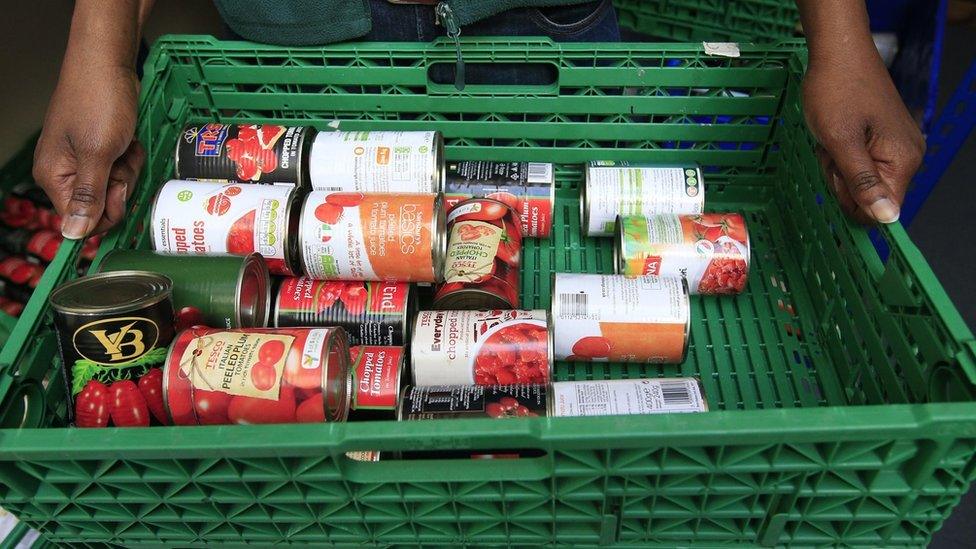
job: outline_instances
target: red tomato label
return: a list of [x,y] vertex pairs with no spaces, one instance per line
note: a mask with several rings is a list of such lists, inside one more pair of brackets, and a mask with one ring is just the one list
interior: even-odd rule
[[394,410],[397,406],[399,395],[399,379],[404,351],[403,347],[391,346],[363,346],[350,348],[350,354],[353,364],[355,387],[354,395],[351,406],[352,409],[383,409]]
[[193,339],[185,349],[180,360],[180,367],[196,389],[216,391],[234,395],[273,400],[278,400],[288,350],[292,347],[295,337],[290,335],[258,333],[217,332]]

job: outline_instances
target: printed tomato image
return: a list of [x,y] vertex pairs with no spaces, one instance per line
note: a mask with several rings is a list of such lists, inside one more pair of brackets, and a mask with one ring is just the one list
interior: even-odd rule
[[554,165],[547,163],[473,161],[447,162],[445,181],[445,203],[449,212],[461,202],[474,198],[484,198],[493,199],[510,207],[519,217],[522,236],[547,238],[551,233],[554,208]]
[[162,375],[166,379],[164,401],[175,425],[191,425],[283,423],[315,421],[345,421],[349,407],[349,354],[344,331],[340,328],[218,329],[196,327],[180,333],[174,341]]
[[531,417],[545,417],[549,415],[549,400],[550,384],[477,386],[473,385],[423,386],[414,386],[405,388],[399,419],[405,420],[471,418],[489,418],[506,420]]
[[707,213],[696,215],[656,215],[648,217],[636,216],[621,217],[615,242],[618,273],[630,276],[650,275],[680,277],[686,278],[691,294],[715,295],[740,293],[746,288],[750,259],[750,245],[744,217],[734,213]]
[[538,417],[538,414],[532,411],[529,407],[522,405],[519,401],[512,397],[503,397],[497,402],[491,402],[485,405],[485,413],[492,418],[532,417]]
[[257,125],[253,124],[230,125],[215,123],[200,125],[190,125],[184,128],[183,136],[176,148],[176,169],[178,179],[254,183],[289,183],[304,185],[306,177],[302,156],[306,149],[306,136],[315,132],[311,128],[282,126],[270,124]]
[[112,405],[109,387],[96,380],[90,380],[75,398],[75,424],[79,427],[107,427]]

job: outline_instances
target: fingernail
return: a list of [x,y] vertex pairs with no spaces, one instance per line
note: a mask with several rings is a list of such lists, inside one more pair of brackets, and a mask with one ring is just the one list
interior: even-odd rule
[[87,227],[89,218],[86,216],[71,214],[62,222],[62,235],[68,239],[80,239],[84,237]]
[[880,223],[892,223],[898,221],[900,214],[899,208],[890,200],[886,198],[883,198],[876,201],[869,206],[869,210],[872,216]]

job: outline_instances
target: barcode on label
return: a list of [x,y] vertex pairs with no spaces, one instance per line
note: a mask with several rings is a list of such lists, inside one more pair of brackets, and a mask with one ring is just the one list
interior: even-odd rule
[[660,383],[662,397],[666,406],[687,406],[692,404],[691,397],[687,383],[683,381],[666,381]]
[[574,317],[588,317],[588,294],[582,293],[569,293],[567,294],[559,294],[559,315],[561,318]]
[[527,176],[527,181],[529,184],[542,183],[548,183],[552,182],[553,174],[553,165],[550,163],[528,163]]
[[339,192],[343,190],[342,187],[317,187],[314,189],[320,191],[333,192]]

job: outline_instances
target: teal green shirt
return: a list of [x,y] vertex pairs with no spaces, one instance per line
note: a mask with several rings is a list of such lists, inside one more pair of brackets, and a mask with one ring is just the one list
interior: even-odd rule
[[[371,28],[369,0],[215,0],[215,4],[228,26],[236,33],[249,40],[264,43],[287,45],[310,45],[330,43],[357,38],[367,34]],[[458,24],[462,26],[513,8],[578,4],[588,0],[445,0],[452,9]]]

